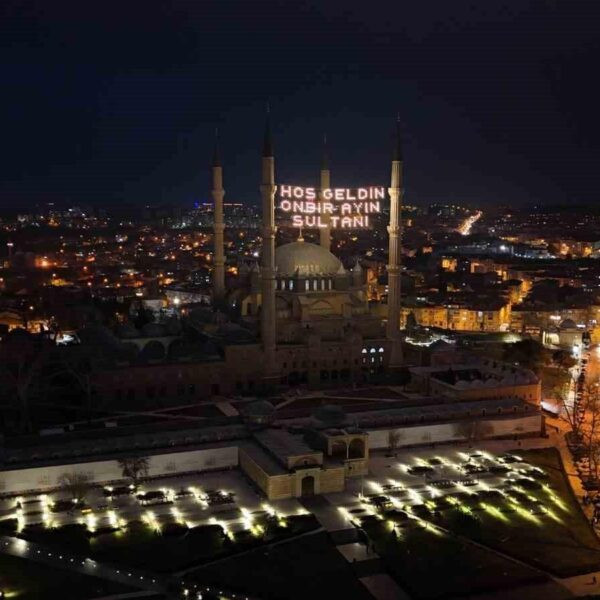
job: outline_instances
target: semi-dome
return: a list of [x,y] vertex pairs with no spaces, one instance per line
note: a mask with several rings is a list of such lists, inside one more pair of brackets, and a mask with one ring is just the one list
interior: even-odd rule
[[275,253],[275,263],[277,270],[277,275],[281,277],[292,277],[296,274],[303,275],[333,275],[338,272],[342,262],[330,252],[323,247],[318,245],[302,241],[297,241],[277,247]]
[[577,325],[576,324],[572,319],[568,318],[565,318],[560,324],[560,329],[563,330],[577,329]]

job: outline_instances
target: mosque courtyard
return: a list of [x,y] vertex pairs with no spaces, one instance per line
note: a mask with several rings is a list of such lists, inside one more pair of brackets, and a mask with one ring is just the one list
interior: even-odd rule
[[[443,446],[371,454],[369,475],[348,480],[345,492],[268,502],[239,470],[146,481],[134,492],[93,488],[82,506],[64,510],[65,494],[4,499],[0,505],[0,527],[5,540],[20,538],[76,555],[80,553],[127,567],[171,574],[196,567],[244,550],[258,548],[306,534],[325,530],[333,540],[352,534],[350,538],[335,545],[350,566],[378,557],[398,586],[423,599],[437,597],[441,579],[444,589],[460,589],[467,578],[475,591],[542,582],[593,572],[600,568],[600,544],[567,484],[557,451],[551,448],[505,450],[509,442],[489,442],[476,447]],[[172,561],[163,562],[159,549],[186,548]],[[193,536],[204,546],[202,552],[194,553]],[[152,553],[139,550],[151,542]],[[426,576],[432,570],[440,573],[440,578]],[[88,541],[81,546],[81,532]],[[151,560],[158,555],[163,565]]]

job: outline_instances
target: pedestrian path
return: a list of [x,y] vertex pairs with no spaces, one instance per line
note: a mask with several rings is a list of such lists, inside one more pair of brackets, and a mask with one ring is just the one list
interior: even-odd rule
[[328,532],[338,551],[350,563],[357,578],[377,600],[408,600],[409,596],[400,588],[394,580],[387,575],[379,556],[366,544],[370,543],[367,538],[365,543],[359,542],[361,536],[357,536],[357,529],[348,522],[341,512],[322,495],[299,500],[317,519]]
[[0,536],[0,552],[9,555],[30,560],[87,576],[97,577],[143,590],[163,593],[167,586],[167,579],[138,569],[118,568],[86,558],[69,554],[41,544],[7,536]]
[[375,599],[379,600],[411,600],[410,596],[403,591],[387,573],[378,573],[380,574],[370,575],[359,579]]
[[151,600],[154,598],[164,598],[163,594],[159,592],[151,592],[144,590],[145,591],[131,592],[132,593],[115,594],[93,599],[96,600],[137,600],[135,599]]
[[225,415],[231,417],[239,416],[239,412],[230,402],[226,401],[220,401],[216,403],[216,407]]

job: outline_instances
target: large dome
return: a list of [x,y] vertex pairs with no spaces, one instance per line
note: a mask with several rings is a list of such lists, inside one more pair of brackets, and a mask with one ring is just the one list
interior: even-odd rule
[[335,275],[341,267],[341,261],[324,248],[318,245],[302,241],[297,241],[277,247],[275,253],[275,262],[277,270],[277,275],[281,277],[291,277],[298,271],[300,275]]

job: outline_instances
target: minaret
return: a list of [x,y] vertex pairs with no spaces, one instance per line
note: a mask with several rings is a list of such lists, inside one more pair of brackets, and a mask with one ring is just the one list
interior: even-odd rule
[[223,188],[223,180],[222,167],[219,154],[217,131],[215,133],[215,144],[212,165],[212,195],[214,203],[214,259],[213,282],[213,303],[217,304],[223,300],[225,295],[224,268],[224,228],[223,199],[225,192]]
[[389,369],[396,369],[402,365],[402,352],[400,336],[400,266],[401,232],[400,214],[401,210],[403,193],[403,160],[400,130],[400,123],[398,118],[396,129],[396,137],[392,159],[391,182],[388,191],[390,198],[390,218],[388,228],[389,237],[388,278],[388,304],[387,337],[390,343]]
[[[330,188],[330,174],[328,157],[327,152],[327,139],[324,135],[323,152],[320,173],[320,200],[322,204],[325,201],[323,197],[323,190]],[[322,220],[327,226],[319,229],[319,233],[320,245],[330,252],[331,242],[330,214],[322,214]]]
[[264,356],[264,379],[275,379],[277,375],[276,354],[276,325],[275,302],[275,236],[276,230],[274,212],[274,200],[276,189],[274,175],[274,162],[269,115],[267,112],[267,117],[262,155],[262,173],[260,190],[262,199],[262,246],[261,269],[261,293],[262,297],[261,316],[261,334]]

